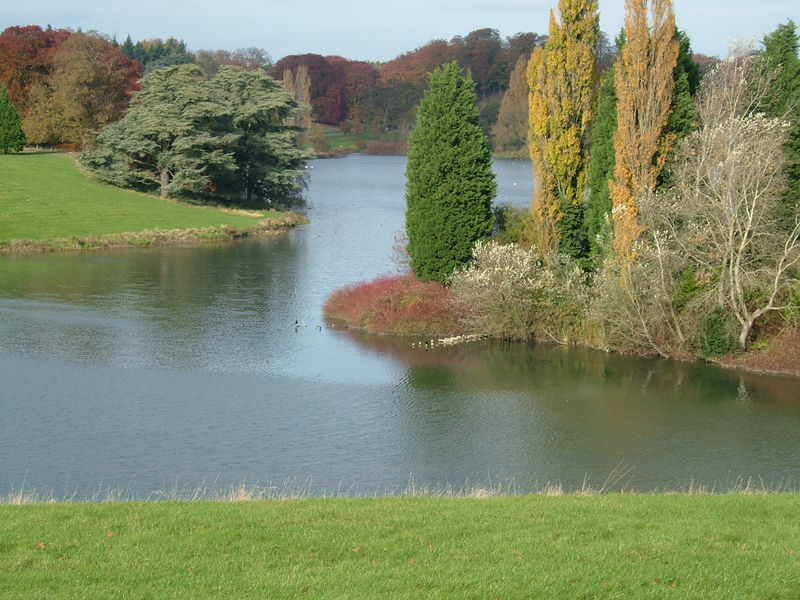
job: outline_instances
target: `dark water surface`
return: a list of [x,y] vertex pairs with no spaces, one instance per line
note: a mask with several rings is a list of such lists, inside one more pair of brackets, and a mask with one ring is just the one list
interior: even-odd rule
[[[404,158],[352,156],[343,159],[312,162],[309,192],[311,224],[276,238],[221,245],[0,257],[0,495],[24,485],[62,495],[85,495],[110,486],[135,497],[157,490],[208,485],[288,483],[315,492],[379,493],[405,488],[411,478],[418,484],[487,485],[512,481],[522,492],[558,482],[569,488],[606,482],[644,490],[683,487],[693,482],[722,488],[751,477],[771,486],[797,486],[800,479],[800,379],[738,374],[704,365],[609,355],[591,351],[494,342],[476,343],[427,351],[412,348],[410,340],[365,336],[326,328],[319,315],[326,296],[339,286],[393,271],[392,247],[403,222]],[[501,200],[526,204],[532,189],[529,162],[497,161]]]

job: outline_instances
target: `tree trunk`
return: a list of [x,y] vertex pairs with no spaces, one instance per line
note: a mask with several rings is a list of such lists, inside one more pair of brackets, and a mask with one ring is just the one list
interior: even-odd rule
[[160,193],[161,198],[168,198],[169,196],[168,188],[169,182],[169,170],[165,167],[160,168],[160,186],[161,184]]
[[742,327],[740,331],[739,338],[739,342],[741,350],[743,351],[747,350],[747,342],[749,335],[751,329],[755,319],[751,318],[746,320]]

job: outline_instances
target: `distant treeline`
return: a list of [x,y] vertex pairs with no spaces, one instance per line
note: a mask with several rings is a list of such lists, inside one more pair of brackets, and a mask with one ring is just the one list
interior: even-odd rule
[[[209,78],[214,76],[222,65],[233,65],[249,70],[262,70],[285,82],[289,72],[294,96],[311,107],[311,120],[392,141],[404,141],[414,124],[414,116],[431,70],[452,60],[469,70],[475,82],[483,128],[489,133],[494,127],[497,146],[504,151],[524,150],[527,124],[513,116],[520,109],[508,98],[505,119],[500,104],[521,58],[527,61],[533,49],[543,45],[547,36],[525,31],[503,39],[496,29],[486,28],[447,40],[435,40],[385,63],[348,60],[344,57],[313,54],[290,55],[274,62],[266,50],[259,48],[189,51],[184,42],[174,38],[133,41],[129,35],[121,42],[99,33],[16,25],[0,33],[0,83],[6,83],[11,101],[20,115],[27,138],[30,144],[85,146],[102,127],[121,118],[132,93],[138,89],[138,81],[144,75],[164,67],[190,63],[198,64]],[[603,69],[612,63],[617,49],[602,34],[597,48],[598,68]],[[527,94],[527,80],[518,76],[517,103]],[[308,89],[299,89],[297,75],[302,68]],[[505,122],[498,131],[498,120]]]

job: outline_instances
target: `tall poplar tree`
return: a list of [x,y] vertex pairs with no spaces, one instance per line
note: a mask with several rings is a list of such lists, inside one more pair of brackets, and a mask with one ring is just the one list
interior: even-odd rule
[[536,184],[532,210],[537,229],[536,234],[538,244],[545,255],[558,251],[580,259],[589,253],[584,221],[584,189],[588,156],[589,129],[593,114],[596,68],[595,51],[599,34],[598,0],[559,0],[560,23],[551,10],[548,40],[544,47],[535,49],[529,62],[528,75],[530,87],[530,151],[536,178]]
[[0,153],[18,152],[22,150],[26,144],[26,138],[21,126],[20,119],[14,105],[11,103],[6,85],[0,82]]
[[679,42],[675,33],[675,21],[670,0],[626,0],[625,43],[615,67],[615,79],[617,99],[617,129],[614,136],[615,156],[614,178],[610,183],[614,225],[614,248],[624,265],[631,265],[636,259],[635,245],[642,232],[638,214],[641,200],[655,191],[658,179],[677,135],[664,135],[670,118],[675,84],[674,73],[679,51]]
[[475,84],[468,75],[463,75],[461,67],[454,62],[438,68],[431,73],[427,90],[418,109],[416,127],[409,136],[406,193],[406,229],[412,270],[422,279],[447,283],[454,269],[470,260],[475,242],[490,235],[493,227],[491,203],[496,191],[495,178],[491,167],[492,159],[487,140],[478,122],[479,114],[475,104]]
[[[592,256],[598,256],[611,238],[612,231],[611,224],[612,204],[608,181],[614,177],[615,161],[614,137],[617,126],[617,100],[614,71],[612,67],[605,72],[598,92],[597,112],[592,131],[592,140],[587,178],[588,197],[586,213],[587,232]],[[672,147],[696,127],[697,119],[693,98],[697,92],[700,81],[700,66],[694,62],[689,38],[683,31],[675,30],[675,37],[679,44],[679,53],[673,73],[674,86],[669,119],[662,134],[673,140]],[[658,177],[657,188],[668,183],[665,169]],[[623,30],[615,41],[620,51],[624,45],[625,39]]]

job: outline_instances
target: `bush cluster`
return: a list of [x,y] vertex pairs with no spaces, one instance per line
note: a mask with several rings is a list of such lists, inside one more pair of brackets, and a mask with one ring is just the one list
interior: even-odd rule
[[450,335],[462,332],[458,319],[452,305],[453,295],[449,288],[436,282],[423,282],[411,273],[377,278],[373,281],[355,284],[336,291],[327,301],[322,311],[327,318],[340,320],[350,327],[363,328],[373,333],[398,334]]
[[574,340],[582,325],[587,304],[587,288],[585,284],[585,275],[577,265],[567,257],[557,256],[546,262],[535,247],[525,248],[513,244],[502,245],[494,241],[478,241],[474,248],[473,261],[466,267],[455,272],[452,279],[452,287],[465,328],[469,331],[509,339],[545,338],[560,341]]

